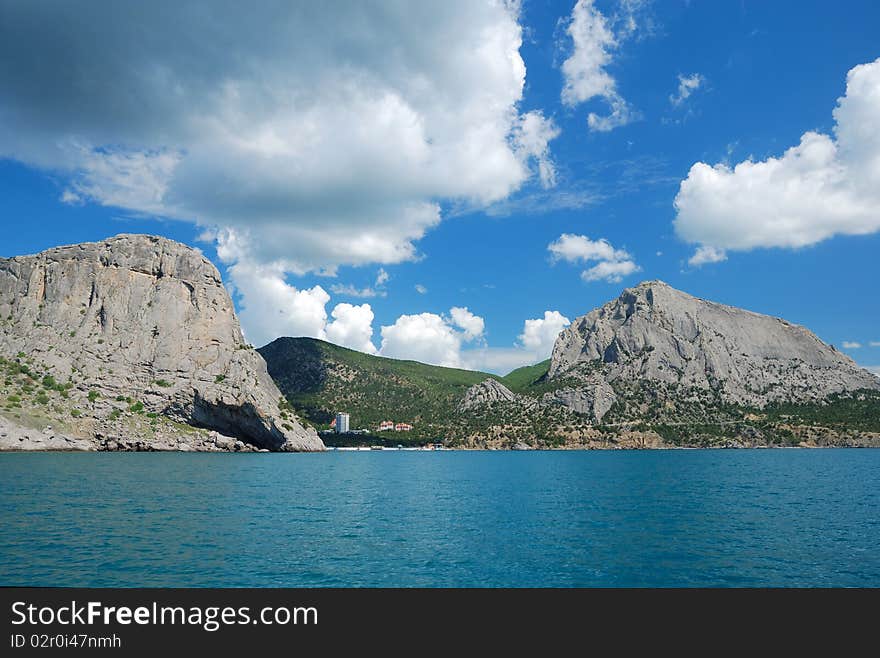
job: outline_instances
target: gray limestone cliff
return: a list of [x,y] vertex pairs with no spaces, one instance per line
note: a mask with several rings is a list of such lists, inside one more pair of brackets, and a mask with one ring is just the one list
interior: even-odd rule
[[685,391],[715,391],[724,403],[762,408],[773,402],[805,402],[821,400],[832,394],[863,389],[880,389],[880,380],[805,328],[776,318],[700,299],[677,290],[660,281],[650,281],[626,290],[616,299],[573,321],[556,339],[548,374],[549,379],[582,381],[583,395],[567,393],[568,399],[556,393],[563,405],[581,404],[580,398],[586,397],[588,408],[599,398],[601,407],[611,407],[615,383],[641,381]]
[[[59,388],[65,400],[79,395],[81,406],[69,412],[77,419],[75,424],[100,437],[128,408],[137,413],[216,431],[260,448],[285,451],[322,450],[324,446],[314,429],[304,427],[285,404],[260,355],[245,342],[230,298],[215,267],[196,250],[162,237],[122,235],[99,242],[54,248],[36,255],[0,260],[0,356],[19,369],[28,367],[55,382],[70,381],[70,388]],[[226,445],[224,441],[211,440],[211,445]]]
[[482,406],[498,402],[513,402],[518,397],[505,386],[493,378],[488,378],[483,381],[470,387],[465,393],[458,407],[459,412],[464,412]]

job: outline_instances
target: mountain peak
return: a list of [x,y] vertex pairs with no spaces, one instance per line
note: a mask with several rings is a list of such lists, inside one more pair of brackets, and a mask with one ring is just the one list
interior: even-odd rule
[[661,281],[647,281],[623,291],[619,297],[575,320],[560,334],[554,347],[549,373],[550,378],[576,374],[586,368],[594,374],[598,367],[606,381],[654,382],[677,389],[715,391],[728,403],[762,407],[773,401],[801,401],[821,399],[833,393],[880,386],[877,379],[803,327],[772,317],[701,299],[675,289]]
[[228,434],[260,447],[277,450],[318,449],[324,448],[315,431],[303,427],[281,402],[281,393],[269,377],[264,360],[245,343],[233,306],[216,268],[200,252],[174,240],[148,235],[124,234],[96,242],[58,247],[33,255],[0,260],[0,356],[21,354],[52,381],[77,382],[77,387],[65,391],[83,407],[75,409],[83,433],[107,435],[124,432],[125,414],[143,412]]

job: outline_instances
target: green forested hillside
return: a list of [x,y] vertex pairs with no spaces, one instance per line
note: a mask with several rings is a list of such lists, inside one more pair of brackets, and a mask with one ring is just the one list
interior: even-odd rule
[[[880,391],[862,391],[830,396],[827,400],[806,404],[773,404],[761,410],[724,404],[716,392],[675,391],[649,382],[615,382],[616,401],[600,425],[560,405],[541,401],[545,393],[566,386],[577,386],[579,382],[562,378],[546,380],[550,360],[515,370],[504,377],[369,355],[310,338],[281,338],[259,350],[266,360],[270,373],[294,409],[321,430],[328,427],[336,412],[348,412],[351,417],[351,428],[373,430],[372,437],[330,437],[336,442],[380,442],[374,431],[383,419],[413,424],[413,432],[386,432],[382,436],[385,443],[418,443],[442,439],[449,446],[482,447],[512,447],[519,444],[537,447],[644,447],[649,444],[702,447],[776,445],[880,445]],[[460,412],[458,406],[468,388],[492,376],[519,395],[516,401],[491,403]]]
[[280,338],[259,350],[267,362],[269,372],[294,408],[319,429],[326,428],[338,410],[351,414],[351,428],[375,429],[382,420],[410,423],[415,427],[412,432],[394,434],[402,442],[442,436],[443,430],[456,415],[456,407],[469,387],[491,376],[485,373],[433,366],[420,363],[373,356],[311,338]]
[[533,365],[521,367],[514,370],[499,380],[512,391],[517,392],[524,392],[533,385],[541,381],[549,371],[550,359],[547,359],[539,363]]

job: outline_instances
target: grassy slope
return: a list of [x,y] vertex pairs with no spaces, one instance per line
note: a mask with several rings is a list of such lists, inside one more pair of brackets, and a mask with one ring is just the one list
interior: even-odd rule
[[416,429],[410,433],[394,433],[395,437],[403,442],[442,436],[442,429],[456,413],[456,408],[467,388],[491,376],[486,373],[441,367],[369,355],[318,340],[306,338],[281,338],[258,350],[266,360],[271,374],[292,405],[320,429],[326,428],[338,410],[351,414],[351,428],[374,428],[382,420],[412,423]]
[[521,367],[511,372],[498,380],[514,392],[523,392],[532,385],[538,382],[546,375],[549,369],[550,358],[537,364]]
[[[373,428],[385,419],[414,424],[412,433],[385,433],[386,442],[405,443],[445,437],[458,441],[472,434],[486,435],[494,427],[503,426],[511,441],[537,441],[544,445],[556,445],[556,430],[563,426],[574,427],[585,426],[576,414],[565,413],[560,407],[531,412],[512,406],[482,408],[462,416],[456,408],[468,387],[494,375],[372,356],[313,339],[285,337],[259,350],[268,362],[270,373],[293,406],[320,429],[327,427],[337,411],[350,412],[352,428]],[[708,400],[696,410],[680,404],[669,410],[639,390],[633,392],[633,405],[609,415],[608,421],[635,421],[643,429],[655,429],[670,442],[682,445],[711,445],[713,440],[739,434],[746,425],[763,431],[770,445],[801,440],[784,428],[791,424],[816,426],[845,431],[880,432],[880,393],[869,392],[853,396],[833,396],[824,404],[776,405],[762,411],[730,407]],[[495,378],[517,393],[538,397],[546,390],[565,384],[564,380],[548,383],[544,378],[549,365],[549,360]],[[761,419],[747,420],[747,414],[757,414]],[[613,433],[619,431],[613,427],[604,428]]]

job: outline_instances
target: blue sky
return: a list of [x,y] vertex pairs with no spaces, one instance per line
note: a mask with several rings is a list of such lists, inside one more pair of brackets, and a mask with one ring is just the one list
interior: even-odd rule
[[[364,10],[353,4],[294,12],[296,34],[274,33],[279,18],[264,11],[239,21],[232,3],[223,22],[184,44],[187,21],[206,21],[198,3],[186,3],[186,16],[172,8],[102,11],[96,2],[73,18],[38,1],[26,9],[2,1],[0,60],[0,217],[5,228],[0,257],[129,232],[160,234],[200,248],[217,264],[235,297],[246,333],[257,344],[282,334],[314,335],[373,352],[498,371],[545,357],[564,318],[572,320],[643,280],[659,278],[691,294],[782,317],[804,325],[846,352],[866,367],[880,365],[880,311],[876,257],[880,243],[880,118],[880,7],[876,3],[640,1],[580,3],[525,0],[520,8],[461,6]],[[53,26],[70,25],[65,48],[51,46]],[[690,95],[681,96],[680,81],[690,81]],[[214,56],[219,45],[237,57]]]

